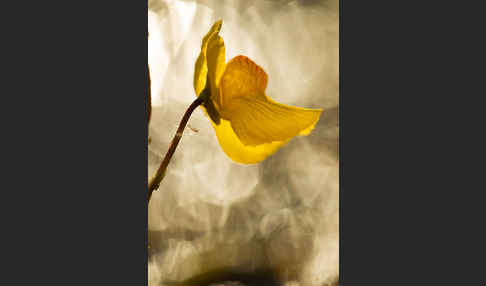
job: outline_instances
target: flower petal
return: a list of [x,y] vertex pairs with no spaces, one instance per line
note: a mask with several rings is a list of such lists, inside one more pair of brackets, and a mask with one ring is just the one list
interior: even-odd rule
[[207,58],[208,74],[208,78],[210,82],[211,95],[211,99],[216,103],[216,107],[220,105],[219,94],[218,89],[219,83],[224,71],[226,66],[225,59],[225,49],[224,40],[218,35],[214,35],[208,43],[207,50]]
[[217,125],[211,121],[219,143],[226,155],[234,161],[243,164],[253,164],[258,163],[274,153],[288,141],[281,141],[264,144],[257,146],[246,146],[242,143],[234,132],[229,121],[222,119],[219,125]]
[[205,36],[202,41],[201,51],[195,64],[194,79],[194,87],[197,97],[202,92],[206,85],[208,71],[207,50],[208,44],[214,36],[217,36],[221,28],[222,24],[222,20],[215,22],[209,32]]
[[220,82],[220,104],[222,108],[228,110],[232,109],[232,101],[239,98],[248,97],[253,97],[264,92],[266,88],[268,80],[268,76],[262,68],[257,65],[251,60],[245,56],[240,55],[229,61]]
[[319,119],[322,110],[318,109],[310,109],[290,106],[278,103],[263,95],[261,97],[250,99],[244,98],[238,100],[238,107],[232,113],[230,122],[235,133],[243,144],[253,146],[271,142],[288,140],[297,135],[308,135]]
[[266,96],[264,92],[267,86],[268,78],[264,70],[248,58],[244,56],[238,56],[230,61],[227,65],[220,83],[220,96],[222,99],[222,110],[221,114],[222,118],[231,122],[231,126],[239,139],[244,145],[254,146],[277,141],[286,141],[297,135],[308,135],[319,119],[322,110],[296,107],[281,104]]

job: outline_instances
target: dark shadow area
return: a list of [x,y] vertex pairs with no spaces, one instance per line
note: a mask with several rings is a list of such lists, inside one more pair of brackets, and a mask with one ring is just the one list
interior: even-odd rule
[[237,269],[226,268],[224,269],[220,269],[199,275],[185,281],[172,283],[170,282],[163,282],[168,285],[189,286],[198,286],[223,285],[231,285],[238,286],[242,285],[249,286],[280,286],[281,284],[278,280],[275,273],[271,270],[259,270],[251,272],[241,272]]

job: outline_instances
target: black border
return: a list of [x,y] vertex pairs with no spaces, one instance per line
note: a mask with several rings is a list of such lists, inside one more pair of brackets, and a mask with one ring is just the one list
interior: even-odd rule
[[[4,285],[25,284],[26,279],[53,285],[147,285],[147,128],[146,123],[147,1],[78,1],[71,3],[22,3],[5,11],[21,11],[21,15],[7,27],[3,47],[11,46],[3,66],[10,64],[3,78],[5,123],[4,146],[3,198],[5,229],[3,239],[5,250],[2,254],[8,265],[3,274],[14,281]],[[456,203],[463,195],[461,172],[450,171],[469,165],[465,162],[449,162],[450,154],[472,149],[450,140],[457,132],[472,122],[462,122],[462,115],[481,114],[470,111],[474,104],[458,105],[457,101],[445,105],[446,98],[460,94],[481,95],[482,87],[471,87],[474,82],[482,84],[466,65],[477,61],[473,48],[481,45],[456,43],[456,36],[466,34],[478,39],[470,29],[484,25],[463,25],[481,17],[468,5],[436,5],[387,1],[341,1],[340,6],[340,252],[340,285],[438,285],[442,282],[466,281],[475,268],[467,268],[468,257],[456,253],[472,253],[472,249],[457,251],[457,247],[467,247],[474,235],[465,235],[467,242],[452,236],[459,222],[470,220],[461,216],[462,208],[475,209],[470,202]],[[462,155],[458,157],[475,158],[476,154]],[[441,121],[455,118],[462,123]],[[26,23],[25,27],[16,24],[19,19]],[[476,190],[480,184],[466,185]],[[481,125],[472,134],[481,133]],[[472,228],[481,228],[479,222]]]
[[4,47],[11,46],[12,50],[4,52],[12,63],[2,82],[13,85],[3,93],[10,102],[3,105],[5,112],[13,111],[4,122],[11,126],[3,138],[13,143],[2,160],[5,165],[2,205],[7,223],[2,236],[4,267],[2,278],[10,280],[2,285],[46,284],[51,285],[147,285],[147,111],[146,107],[147,23],[147,1],[78,1],[70,2],[17,3],[22,7],[5,8],[8,14],[18,13],[8,26],[12,38],[4,38]]

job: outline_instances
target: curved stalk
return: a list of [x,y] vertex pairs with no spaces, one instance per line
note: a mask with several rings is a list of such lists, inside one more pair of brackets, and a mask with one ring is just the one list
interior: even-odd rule
[[196,98],[188,108],[185,113],[180,123],[175,135],[165,156],[156,174],[148,184],[148,202],[149,202],[153,192],[158,189],[160,184],[164,177],[168,165],[176,149],[181,138],[182,138],[183,132],[192,113],[196,108],[204,102],[202,96]]

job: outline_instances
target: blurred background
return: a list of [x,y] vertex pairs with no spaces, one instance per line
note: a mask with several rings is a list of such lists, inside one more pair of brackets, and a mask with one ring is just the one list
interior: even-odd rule
[[274,155],[257,165],[241,165],[230,160],[221,149],[208,119],[199,108],[193,113],[159,190],[154,193],[149,206],[149,262],[148,269],[149,285],[337,285],[339,277],[339,198],[338,171],[339,31],[339,1],[241,0],[220,1],[212,0],[149,0],[148,28],[150,36],[148,42],[148,55],[152,84],[152,117],[149,128],[149,178],[153,175],[166,152],[183,114],[195,97],[193,86],[194,63],[200,51],[201,40],[216,20],[223,19],[221,34],[226,44],[226,61],[241,54],[249,57],[266,71],[269,77],[267,95],[282,103],[309,108],[316,107],[325,109],[313,133],[306,137],[296,137]]

